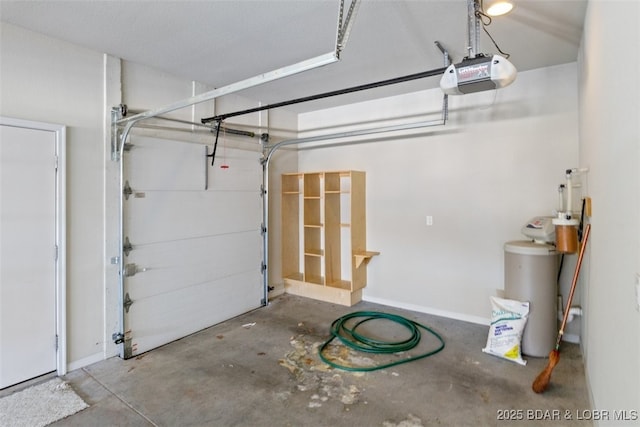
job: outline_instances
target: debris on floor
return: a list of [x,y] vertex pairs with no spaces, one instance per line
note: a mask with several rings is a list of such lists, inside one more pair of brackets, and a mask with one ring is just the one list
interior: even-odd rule
[[[318,356],[318,349],[322,342],[318,341],[311,341],[307,335],[302,334],[291,338],[290,344],[294,348],[283,357],[278,364],[288,369],[296,381],[295,390],[299,392],[311,392],[308,408],[320,408],[325,402],[338,400],[345,405],[352,405],[358,402],[361,391],[359,386],[353,383],[352,379],[364,376],[364,373],[356,372],[347,374],[334,372],[336,370],[320,360]],[[334,346],[332,357],[339,358],[342,363],[373,363],[342,346]]]
[[421,420],[417,417],[411,414],[408,414],[408,418],[399,422],[397,424],[392,422],[386,421],[383,423],[383,427],[424,427]]

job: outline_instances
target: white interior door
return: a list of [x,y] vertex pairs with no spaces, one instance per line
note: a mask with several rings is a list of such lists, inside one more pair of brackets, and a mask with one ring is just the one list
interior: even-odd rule
[[1,125],[0,130],[0,389],[56,370],[56,251],[56,132]]
[[[124,234],[131,245],[130,252],[124,256],[125,341],[123,355],[128,358],[188,335],[260,306],[263,299],[261,229],[262,219],[260,189],[262,181],[261,152],[219,148],[215,166],[208,164],[205,146],[155,138],[136,136],[131,138],[132,148],[123,155],[124,176],[131,189],[131,194],[124,201]],[[229,167],[220,169],[223,160]]]

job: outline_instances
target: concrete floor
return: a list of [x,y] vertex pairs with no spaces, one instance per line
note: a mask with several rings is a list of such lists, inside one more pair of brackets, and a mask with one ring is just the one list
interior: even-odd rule
[[[531,391],[531,384],[548,360],[524,357],[529,362],[525,367],[481,352],[486,342],[488,327],[429,315],[399,310],[364,302],[350,308],[283,294],[268,306],[223,323],[129,360],[114,358],[69,373],[64,378],[91,407],[52,425],[62,426],[380,426],[384,427],[530,425],[582,426],[592,423],[575,419],[590,408],[582,360],[578,345],[562,344],[560,364],[554,369],[550,388],[541,396]],[[360,310],[372,310],[396,313],[430,327],[442,335],[446,343],[445,349],[433,356],[379,371],[356,373],[330,368],[318,358],[316,347],[328,338],[331,322],[344,314]],[[370,361],[373,357],[338,351],[349,363]],[[397,335],[396,325],[378,324],[375,329]],[[433,348],[437,343],[425,335],[419,348]]]

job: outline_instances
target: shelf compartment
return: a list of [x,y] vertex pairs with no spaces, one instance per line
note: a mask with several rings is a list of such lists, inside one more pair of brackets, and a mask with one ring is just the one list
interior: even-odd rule
[[317,284],[324,284],[324,280],[322,276],[322,257],[318,255],[309,255],[305,254],[304,259],[304,280],[307,282]]
[[322,252],[322,248],[321,233],[322,229],[319,227],[313,227],[305,226],[304,231],[304,253],[316,254]]
[[300,194],[300,188],[301,174],[282,174],[282,194]]
[[340,172],[324,172],[324,183],[325,193],[340,193]]
[[305,226],[319,226],[322,224],[321,205],[321,200],[318,198],[304,198],[303,214]]
[[322,193],[321,188],[321,181],[322,173],[312,173],[310,174],[304,174],[303,177],[304,185],[304,189],[303,193],[305,198],[311,198],[313,197],[320,198]]
[[286,213],[288,220],[282,222],[282,272],[283,276],[288,277],[296,275],[301,275],[300,256],[300,241],[301,233],[299,225],[300,221],[301,203],[299,193],[301,178],[298,174],[284,174],[281,181],[283,192],[281,199],[281,210]]
[[[340,193],[325,193],[324,216],[324,233],[325,263],[325,276],[328,284],[341,281],[341,251],[342,247],[341,238],[340,215]],[[339,174],[326,174],[326,181],[325,188],[329,188],[329,177],[333,177],[334,185],[339,185]]]

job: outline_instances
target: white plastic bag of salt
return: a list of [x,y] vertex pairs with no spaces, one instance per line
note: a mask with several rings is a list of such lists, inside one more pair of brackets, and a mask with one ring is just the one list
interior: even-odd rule
[[525,302],[495,297],[491,297],[492,314],[490,327],[486,345],[482,350],[483,352],[503,358],[517,363],[522,365],[526,365],[526,361],[522,359],[521,352],[521,341],[529,312],[529,302]]

